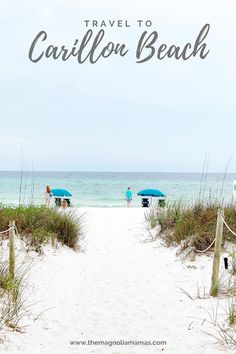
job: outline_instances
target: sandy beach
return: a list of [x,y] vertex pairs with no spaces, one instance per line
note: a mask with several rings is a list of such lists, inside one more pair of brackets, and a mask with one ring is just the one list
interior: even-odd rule
[[[22,319],[24,333],[6,333],[6,338],[0,349],[8,353],[41,353],[45,354],[80,353],[112,353],[116,354],[129,353],[133,354],[140,353],[211,353],[234,352],[215,344],[215,339],[200,331],[210,331],[210,327],[205,320],[207,316],[206,309],[210,310],[217,301],[206,296],[209,291],[212,262],[212,256],[198,256],[195,262],[181,262],[176,255],[176,248],[167,248],[162,245],[160,240],[153,242],[144,242],[148,237],[144,222],[144,208],[82,208],[75,212],[84,214],[86,234],[83,252],[76,252],[64,246],[53,250],[50,246],[44,246],[44,257],[31,254],[32,264],[27,276],[28,285],[25,294],[26,304],[31,305],[28,316]],[[165,341],[167,345],[131,346],[72,345],[70,341],[88,341],[86,340],[101,341]],[[193,299],[189,298],[180,288],[184,289]],[[206,298],[199,300],[198,295]],[[226,300],[220,299],[221,305]]]

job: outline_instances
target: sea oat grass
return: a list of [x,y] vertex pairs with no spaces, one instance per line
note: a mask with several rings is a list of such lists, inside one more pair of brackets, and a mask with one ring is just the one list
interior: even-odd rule
[[[165,241],[167,245],[175,245],[180,244],[182,240],[189,240],[192,246],[196,247],[199,250],[203,250],[209,246],[215,237],[217,213],[220,206],[216,203],[211,201],[207,203],[198,202],[190,206],[186,206],[180,202],[168,205],[166,210],[161,211],[158,209],[152,209],[149,215],[147,213],[146,218],[149,224],[154,225],[159,225],[161,228],[161,236]],[[227,205],[224,209],[225,219],[232,229],[236,230],[236,209],[231,205]],[[224,228],[224,240],[236,242],[236,237],[231,234],[228,229]]]
[[18,231],[22,237],[24,237],[28,245],[29,245],[37,251],[44,244],[50,242],[53,244],[56,240],[62,244],[75,249],[78,247],[78,242],[82,237],[82,219],[70,212],[60,212],[54,209],[34,206],[20,206],[15,208],[9,207],[0,207],[0,231],[8,228],[9,220],[15,220]]
[[25,313],[25,308],[23,294],[24,284],[23,286],[26,270],[17,268],[15,277],[11,276],[8,271],[8,262],[1,258],[0,261],[0,330],[4,328],[8,328],[12,330],[20,330],[18,324],[21,318]]

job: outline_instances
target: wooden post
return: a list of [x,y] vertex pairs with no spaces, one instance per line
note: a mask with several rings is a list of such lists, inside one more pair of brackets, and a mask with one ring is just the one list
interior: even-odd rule
[[[12,229],[9,232],[9,273],[12,278],[14,278],[15,272],[15,254],[14,241],[14,237],[15,231],[16,230]],[[10,221],[9,224],[9,228],[11,228],[13,226],[15,226],[15,221]]]
[[213,297],[218,295],[218,288],[219,272],[220,258],[222,241],[223,233],[223,222],[222,217],[224,217],[224,212],[223,208],[218,210],[217,219],[216,231],[215,242],[214,251],[213,266],[212,271],[211,286],[210,293]]
[[192,249],[189,256],[190,256],[190,261],[193,262],[195,261],[195,257],[196,255],[195,249]]
[[195,261],[196,251],[194,245],[194,237],[193,235],[189,243],[189,246],[193,248],[192,249],[190,253],[189,252],[190,261],[193,262]]

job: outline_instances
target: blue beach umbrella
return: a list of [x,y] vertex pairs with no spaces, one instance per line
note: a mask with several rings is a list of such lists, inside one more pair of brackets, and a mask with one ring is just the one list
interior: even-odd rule
[[51,191],[51,195],[52,197],[67,198],[72,197],[72,194],[68,191],[64,189],[52,189]]
[[145,189],[140,191],[136,194],[140,196],[151,197],[165,197],[165,194],[162,192],[158,190],[154,189]]

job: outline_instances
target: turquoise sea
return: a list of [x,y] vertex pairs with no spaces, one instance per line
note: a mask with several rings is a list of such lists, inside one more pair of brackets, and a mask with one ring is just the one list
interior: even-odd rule
[[[140,198],[136,195],[138,191],[145,188],[154,188],[159,189],[165,193],[170,202],[181,199],[185,202],[192,202],[199,194],[200,188],[202,194],[207,198],[220,198],[224,178],[224,174],[220,173],[209,173],[203,176],[201,173],[185,173],[131,172],[23,172],[21,195],[21,204],[27,204],[31,203],[38,204],[44,204],[44,190],[46,183],[52,188],[63,188],[68,190],[72,193],[73,197],[72,201],[74,206],[121,207],[125,205],[124,198],[124,193],[129,185],[133,193],[133,206],[141,206]],[[0,172],[0,202],[6,204],[19,204],[20,177],[21,172]],[[224,201],[232,201],[233,181],[236,178],[236,174],[227,174],[224,182],[223,195]]]

